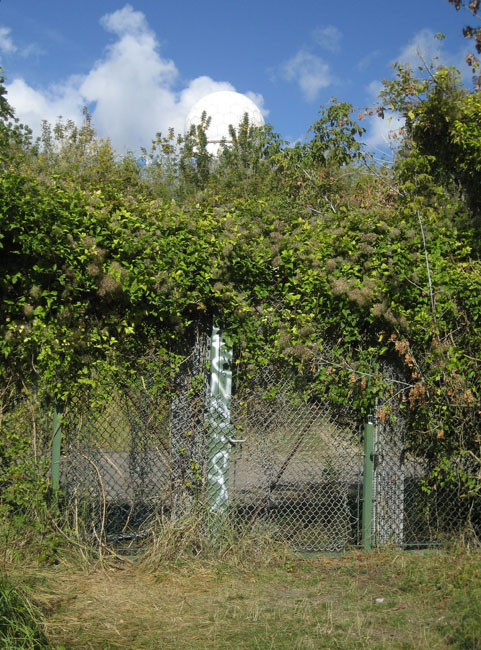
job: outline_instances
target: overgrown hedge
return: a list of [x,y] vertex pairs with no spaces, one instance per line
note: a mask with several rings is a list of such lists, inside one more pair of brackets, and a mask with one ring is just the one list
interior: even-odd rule
[[[244,121],[235,148],[216,162],[209,159],[195,130],[177,146],[159,136],[148,166],[143,172],[127,157],[119,161],[107,142],[99,140],[88,122],[80,129],[68,123],[47,134],[37,146],[4,144],[0,182],[1,303],[0,350],[4,360],[4,380],[14,375],[18,384],[39,385],[53,398],[63,398],[78,385],[95,383],[98,364],[124,364],[152,347],[162,355],[199,317],[216,319],[228,334],[247,373],[277,355],[303,366],[327,344],[338,360],[318,375],[338,401],[354,401],[366,411],[386,388],[382,368],[386,358],[404,383],[392,399],[398,400],[409,423],[409,437],[443,468],[443,477],[449,476],[449,458],[465,454],[479,467],[481,274],[477,206],[471,191],[473,174],[479,169],[479,149],[471,143],[479,132],[473,107],[479,97],[459,90],[457,80],[443,71],[421,82],[401,69],[397,82],[386,89],[386,99],[406,115],[407,127],[393,168],[373,164],[358,143],[363,130],[352,118],[349,105],[334,104],[321,113],[306,144],[288,147],[270,130],[252,130]],[[437,156],[432,145],[438,136],[432,121],[444,119],[452,114],[451,145]],[[467,491],[476,494],[480,484],[476,472],[466,477]],[[456,178],[449,171],[455,168],[461,170]]]

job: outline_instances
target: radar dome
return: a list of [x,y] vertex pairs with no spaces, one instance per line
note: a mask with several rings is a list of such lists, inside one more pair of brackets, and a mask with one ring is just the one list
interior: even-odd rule
[[186,118],[185,129],[186,134],[193,125],[200,125],[204,111],[211,120],[207,133],[207,150],[214,155],[218,153],[221,141],[231,142],[229,131],[229,125],[237,128],[247,112],[251,126],[264,126],[263,116],[255,103],[243,94],[230,91],[218,91],[205,96],[194,105]]

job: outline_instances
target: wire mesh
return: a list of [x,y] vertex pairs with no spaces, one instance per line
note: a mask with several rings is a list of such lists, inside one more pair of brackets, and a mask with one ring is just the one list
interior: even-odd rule
[[63,435],[63,454],[61,462],[61,482],[74,527],[79,531],[82,527],[99,540],[126,540],[148,534],[152,514],[171,507],[171,492],[169,482],[171,458],[169,423],[170,403],[164,394],[150,391],[145,381],[118,383],[112,379],[104,381],[101,393],[78,395],[65,409],[62,423]]
[[107,376],[97,382],[97,389],[74,396],[65,407],[62,423],[63,439],[63,452],[61,464],[61,485],[72,524],[79,533],[86,533],[99,541],[130,544],[150,534],[156,521],[166,518],[177,519],[189,514],[199,505],[205,484],[206,447],[206,388],[208,339],[203,327],[194,328],[190,341],[191,347],[180,362],[178,351],[169,358],[160,359],[152,355],[141,360],[138,374]]
[[399,435],[398,427],[391,422],[386,422],[381,425],[378,421],[376,428],[373,503],[373,544],[377,546],[394,545],[405,548],[422,547],[432,547],[443,544],[446,540],[467,531],[479,538],[481,520],[479,516],[479,499],[467,497],[461,475],[465,470],[465,463],[460,459],[455,460],[459,466],[459,481],[452,475],[449,481],[436,480],[436,463],[417,455],[413,449],[406,448],[402,435]]
[[[152,355],[140,360],[138,371],[105,376],[94,390],[79,392],[64,405],[60,467],[61,496],[72,525],[79,533],[128,548],[149,536],[159,519],[177,520],[195,513],[204,518],[207,527],[224,516],[251,526],[302,551],[338,551],[360,543],[364,455],[359,414],[353,408],[334,405],[319,383],[320,369],[330,363],[328,350],[301,372],[275,359],[250,378],[239,368],[232,378],[231,354],[205,325],[198,325],[170,358],[160,359]],[[481,532],[481,502],[474,489],[470,493],[468,483],[479,484],[478,464],[468,453],[449,459],[449,469],[442,470],[439,457],[429,456],[410,433],[396,388],[386,402],[376,405],[371,544],[378,547],[390,544],[405,548],[434,546],[466,531],[479,537]],[[33,485],[41,498],[47,498],[48,461],[52,436],[53,409],[34,389],[19,391],[5,388],[0,394],[0,503],[8,512],[30,505]],[[395,369],[384,368],[384,375],[395,383]]]
[[[469,459],[459,455],[449,459],[449,473],[443,476],[439,469],[440,457],[426,457],[425,452],[408,433],[407,426],[407,413],[402,411],[401,400],[390,397],[384,404],[378,405],[375,421],[372,534],[373,544],[379,547],[393,545],[405,548],[422,547],[432,547],[443,544],[446,540],[469,531],[470,535],[478,538],[481,532],[480,499],[466,493],[466,476],[475,473],[469,467]],[[396,377],[394,368],[384,367],[385,375],[392,379]]]
[[350,544],[357,544],[359,535],[359,491],[361,482],[362,460],[358,426],[352,410],[335,408],[327,402],[318,400],[305,385],[299,386],[295,374],[287,369],[281,371],[271,366],[254,379],[244,392],[233,399],[232,418],[237,437],[246,441],[237,445],[231,457],[231,468],[229,476],[231,505],[252,523],[267,528],[272,536],[286,540],[294,549],[306,551],[340,551]]
[[[100,393],[79,395],[64,410],[63,425],[62,485],[75,528],[83,527],[98,540],[123,541],[148,535],[156,515],[177,519],[197,510],[210,515],[232,515],[289,542],[293,547],[304,550],[340,550],[348,544],[357,543],[359,526],[358,498],[361,479],[362,457],[357,424],[351,411],[332,407],[309,394],[304,377],[302,385],[296,385],[296,373],[271,366],[249,381],[240,380],[229,404],[212,395],[209,386],[209,338],[203,332],[174,374],[168,364],[163,370],[156,366],[155,377],[127,382],[107,380]],[[156,390],[155,382],[161,377],[164,390]]]
[[373,533],[372,538],[375,546],[384,546],[388,544],[399,546],[404,545],[405,501],[405,480],[404,431],[401,425],[403,420],[397,420],[398,427],[394,426],[394,422],[392,418],[381,419],[377,417],[375,421],[374,438],[374,465],[373,488]]
[[[320,364],[311,363],[312,374],[273,361],[249,379],[239,371],[232,382],[229,354],[213,357],[214,339],[204,326],[196,329],[181,363],[150,358],[136,378],[106,378],[99,391],[77,395],[64,409],[61,483],[73,526],[101,541],[131,544],[149,535],[159,517],[176,520],[196,512],[208,522],[227,516],[283,541],[301,551],[338,551],[360,543],[363,454],[361,417],[353,408],[336,405],[318,391],[317,375]],[[472,519],[474,500],[465,499],[456,484],[433,484],[433,464],[407,445],[406,421],[401,411],[379,407],[375,427],[372,520],[372,542],[376,547],[391,544],[402,547],[435,545]],[[324,352],[322,364],[329,362]],[[212,379],[216,364],[216,382]]]

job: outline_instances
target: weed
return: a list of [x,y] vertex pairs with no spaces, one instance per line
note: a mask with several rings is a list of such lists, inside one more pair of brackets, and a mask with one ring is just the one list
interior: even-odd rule
[[481,569],[478,564],[460,562],[457,575],[450,586],[451,590],[450,606],[457,614],[450,637],[451,647],[457,650],[481,650]]
[[17,588],[5,577],[0,577],[0,646],[6,650],[39,650],[51,647],[42,626],[42,617],[40,612],[29,600],[26,595]]
[[139,555],[139,566],[152,570],[169,562],[187,561],[195,556],[199,559],[226,562],[234,566],[240,566],[247,562],[252,565],[260,562],[264,565],[277,563],[289,553],[286,545],[274,540],[265,530],[242,524],[229,516],[219,517],[212,516],[205,524],[205,517],[190,516],[176,521],[159,521],[154,533],[143,552]]

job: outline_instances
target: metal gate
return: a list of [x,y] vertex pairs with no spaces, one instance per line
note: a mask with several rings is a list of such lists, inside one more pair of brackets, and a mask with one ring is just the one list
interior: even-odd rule
[[[73,526],[103,541],[122,541],[149,535],[154,518],[178,519],[193,513],[216,520],[226,517],[266,530],[273,537],[287,541],[295,549],[337,551],[359,542],[362,457],[359,429],[354,412],[334,406],[316,396],[307,376],[276,365],[269,365],[248,381],[239,374],[231,395],[231,356],[222,339],[198,329],[191,351],[177,368],[152,358],[135,380],[106,379],[101,393],[80,395],[65,408],[63,419],[63,443],[61,484]],[[214,380],[214,365],[218,371]]]
[[362,451],[359,427],[353,412],[337,407],[319,398],[302,377],[289,370],[269,366],[256,376],[232,401],[232,417],[236,438],[242,441],[237,443],[230,457],[229,503],[236,513],[254,525],[267,529],[271,535],[286,541],[295,549],[309,551],[338,551],[359,542],[360,518],[359,506],[362,483]]

